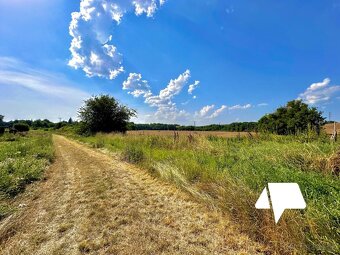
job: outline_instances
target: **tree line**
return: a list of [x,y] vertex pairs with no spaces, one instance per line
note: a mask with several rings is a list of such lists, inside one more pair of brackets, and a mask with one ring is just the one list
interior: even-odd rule
[[189,126],[174,124],[153,123],[149,124],[138,124],[129,121],[131,117],[136,116],[136,111],[121,104],[113,97],[108,95],[99,95],[84,101],[84,105],[79,109],[78,114],[79,121],[73,121],[71,117],[68,121],[62,121],[55,123],[47,119],[41,120],[16,120],[7,122],[3,122],[4,116],[0,114],[0,132],[4,132],[4,128],[13,128],[19,131],[25,131],[30,128],[35,129],[59,129],[66,126],[73,126],[82,134],[91,134],[99,132],[125,132],[128,130],[168,130],[209,131],[252,132],[267,132],[282,135],[294,135],[311,130],[320,133],[322,127],[325,123],[325,119],[317,108],[311,107],[299,100],[294,100],[290,101],[284,106],[278,108],[275,112],[265,115],[257,122],[236,122],[229,124],[224,124],[220,125],[214,124],[203,126]]
[[185,125],[171,124],[154,123],[146,124],[139,124],[131,122],[129,123],[128,124],[128,130],[163,130],[186,131],[227,131],[234,132],[257,131],[257,123],[255,122],[236,122],[228,124],[214,124],[202,126]]

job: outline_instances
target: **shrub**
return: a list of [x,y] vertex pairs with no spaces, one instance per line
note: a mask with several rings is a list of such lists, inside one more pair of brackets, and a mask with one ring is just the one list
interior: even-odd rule
[[89,132],[92,133],[102,132],[106,133],[113,132],[125,132],[127,129],[127,125],[130,118],[131,117],[135,116],[136,112],[128,107],[122,105],[114,98],[108,95],[99,95],[91,98],[85,101],[85,105],[79,109],[79,117],[82,122],[83,128],[85,133]]
[[258,126],[261,131],[266,131],[271,133],[275,133],[281,135],[298,134],[313,130],[319,134],[325,119],[322,115],[322,112],[320,112],[314,107],[310,107],[306,104],[299,100],[294,100],[289,102],[283,107],[279,107],[274,113],[263,116],[258,122]]
[[29,131],[29,126],[25,123],[17,123],[13,125],[13,128],[19,132],[25,132]]
[[4,134],[5,130],[5,128],[4,127],[0,127],[0,135]]

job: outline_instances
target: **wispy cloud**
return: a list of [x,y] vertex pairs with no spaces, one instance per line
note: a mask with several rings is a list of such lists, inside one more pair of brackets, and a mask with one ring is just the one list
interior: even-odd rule
[[0,85],[9,85],[18,86],[44,94],[64,99],[70,99],[70,100],[89,97],[88,93],[78,89],[71,87],[72,83],[64,78],[59,74],[49,72],[44,70],[36,69],[31,68],[24,63],[16,59],[12,58],[4,57],[0,57]]
[[90,77],[96,76],[111,79],[115,79],[118,75],[124,71],[122,54],[118,51],[117,47],[112,44],[112,32],[114,27],[120,24],[123,17],[127,12],[134,11],[137,16],[144,14],[148,17],[152,17],[155,12],[164,2],[164,0],[156,1],[158,0],[81,0],[80,5],[80,11],[72,13],[72,19],[69,28],[69,32],[73,39],[70,46],[71,56],[69,63],[70,66],[76,69],[80,68]]
[[302,99],[304,101],[309,104],[313,104],[324,103],[331,100],[334,97],[339,94],[340,90],[340,86],[337,85],[331,86],[330,85],[331,80],[329,78],[325,78],[322,82],[313,83],[307,88],[305,92],[301,93],[298,98],[298,99]]
[[228,107],[228,110],[232,110],[247,109],[252,107],[252,106],[251,104],[241,105],[238,104],[230,107]]
[[[82,101],[90,96],[90,94],[75,87],[73,83],[65,78],[60,73],[54,73],[35,68],[32,68],[28,65],[14,58],[0,57],[0,85],[2,88],[7,87],[5,91],[10,91],[12,89],[17,92],[23,90],[30,91],[36,96],[34,100],[37,101],[41,98],[44,100],[49,99],[59,102],[59,107],[67,112],[75,112],[77,108],[81,105]],[[17,102],[17,106],[13,103],[14,107],[11,111],[24,111],[22,104],[29,99],[27,97],[23,97],[21,102]],[[47,103],[44,108],[39,108],[35,109],[35,112],[44,115],[44,111],[48,111],[53,105]],[[0,95],[2,101],[8,100],[4,95]],[[39,103],[30,101],[29,104],[39,105]],[[26,115],[31,117],[31,112]],[[70,107],[66,110],[65,105]]]

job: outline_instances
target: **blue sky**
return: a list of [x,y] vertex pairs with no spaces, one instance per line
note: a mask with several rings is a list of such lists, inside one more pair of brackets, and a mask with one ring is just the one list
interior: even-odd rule
[[290,100],[300,98],[312,106],[316,106],[327,115],[331,111],[333,118],[340,120],[340,0],[318,1],[253,1],[146,0],[85,0],[81,1],[57,0],[0,0],[0,112],[8,119],[23,118],[27,119],[46,118],[53,120],[75,118],[84,99],[96,94],[109,93],[125,104],[138,110],[137,122],[157,122],[191,124],[227,123],[237,121],[254,121]]

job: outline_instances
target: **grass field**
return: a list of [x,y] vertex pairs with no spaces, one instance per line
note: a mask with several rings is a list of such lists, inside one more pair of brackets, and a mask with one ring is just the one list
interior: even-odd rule
[[168,136],[174,136],[175,132],[181,135],[186,135],[186,136],[190,135],[197,136],[211,136],[228,138],[233,137],[243,137],[255,135],[254,131],[250,133],[248,132],[236,132],[216,131],[174,131],[176,132],[169,130],[137,130],[135,131],[127,131],[128,135],[144,135],[149,136],[147,135]]
[[11,212],[11,199],[24,190],[26,185],[41,178],[44,170],[53,159],[53,150],[51,134],[44,132],[35,131],[25,135],[19,134],[15,135],[7,134],[0,136],[0,220]]
[[[272,136],[266,135],[239,137],[227,139],[212,135],[191,135],[180,132],[177,138],[172,135],[164,135],[153,131],[151,135],[132,132],[127,135],[100,134],[90,137],[73,137],[96,148],[105,148],[111,152],[120,153],[122,158],[129,162],[136,164],[148,170],[151,174],[174,184],[192,194],[193,197],[223,211],[232,216],[234,221],[240,224],[242,230],[254,239],[270,245],[274,251],[280,254],[304,254],[308,253],[317,254],[339,254],[340,189],[338,168],[339,156],[336,152],[340,149],[340,143],[330,143],[327,137],[315,139],[311,136],[287,137]],[[271,210],[257,210],[253,207],[259,195],[268,182],[295,182],[299,184],[307,204],[306,210],[286,210],[278,224],[275,225]]]

